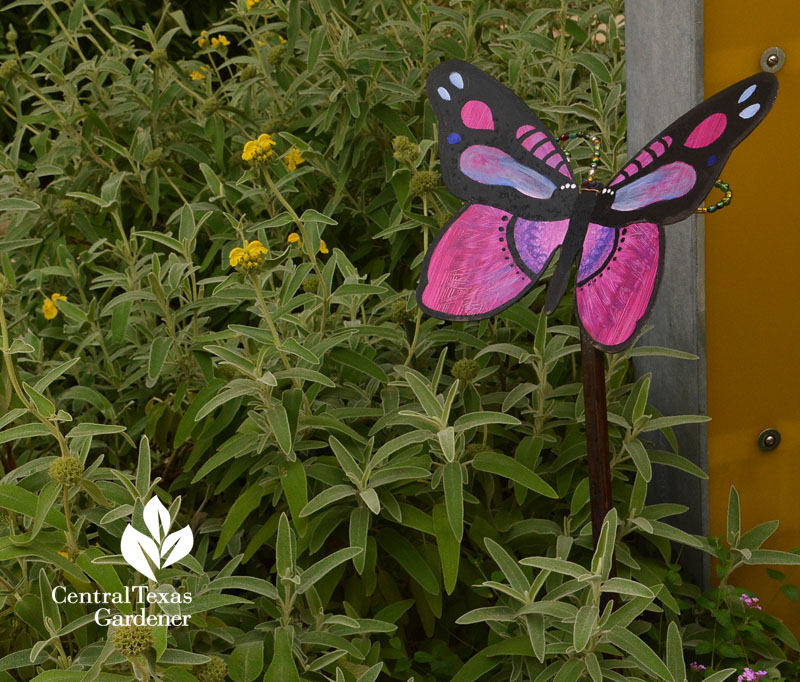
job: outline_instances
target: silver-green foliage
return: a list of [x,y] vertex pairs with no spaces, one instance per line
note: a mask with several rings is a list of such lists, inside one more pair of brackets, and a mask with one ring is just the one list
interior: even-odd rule
[[[424,77],[443,58],[469,59],[499,77],[531,103],[555,132],[599,132],[603,146],[601,180],[624,158],[624,68],[622,2],[303,0],[176,7],[86,0],[35,3],[19,0],[3,9],[14,26],[3,43],[0,173],[0,312],[3,364],[0,374],[0,655],[0,680],[209,682],[225,674],[234,682],[467,680],[679,679],[684,675],[673,542],[698,547],[705,542],[663,521],[685,508],[645,502],[653,462],[704,475],[675,452],[671,429],[699,418],[658,416],[647,404],[650,377],[630,382],[630,359],[641,354],[683,355],[642,345],[612,358],[607,371],[615,504],[596,552],[592,546],[577,338],[569,296],[549,321],[541,311],[544,286],[492,321],[444,325],[420,315],[412,296],[424,250],[459,203],[439,183],[435,123],[423,92]],[[116,592],[144,581],[119,554],[126,524],[144,532],[144,506],[158,496],[176,527],[193,529],[192,553],[157,573],[159,592],[191,592],[190,626],[129,635],[148,650],[125,657],[81,605],[52,603],[51,589]],[[270,250],[263,265],[241,273],[230,266],[231,251],[257,239]],[[264,132],[276,142],[269,164],[250,166],[241,159],[244,145]],[[742,561],[775,560],[745,535],[738,540]],[[670,451],[655,450],[646,439],[656,430],[666,435]],[[226,36],[229,46],[197,43],[201,31]],[[571,146],[575,166],[588,163],[589,147]],[[40,312],[46,296],[59,311],[52,320]],[[655,548],[660,559],[641,555],[641,541]],[[670,623],[665,642],[653,623]]]

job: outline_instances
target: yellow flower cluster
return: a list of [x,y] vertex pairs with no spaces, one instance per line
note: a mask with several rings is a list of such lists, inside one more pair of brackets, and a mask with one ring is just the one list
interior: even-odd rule
[[298,148],[292,147],[290,151],[284,156],[283,160],[289,171],[295,171],[298,165],[306,161]]
[[209,38],[206,30],[202,30],[200,36],[197,41],[199,47],[203,48],[210,43],[212,47],[226,47],[230,45],[229,39],[223,34]]
[[54,293],[50,298],[45,297],[42,307],[42,312],[46,320],[51,320],[57,317],[59,311],[56,302],[59,300],[67,300],[67,297],[58,293]]
[[261,134],[257,139],[248,141],[243,148],[242,159],[251,163],[264,162],[270,159],[274,153],[271,147],[276,144],[269,134]]
[[229,255],[230,266],[238,269],[243,272],[250,272],[259,270],[263,264],[268,250],[260,241],[245,241],[245,248],[237,247],[232,250]]
[[[301,247],[301,238],[299,234],[295,232],[289,234],[287,241],[291,244]],[[328,254],[329,250],[324,240],[320,240],[320,253],[324,254]]]
[[246,0],[246,4],[247,8],[248,11],[253,9],[257,4],[259,4],[260,0]]
[[206,76],[206,72],[209,70],[207,66],[201,65],[199,70],[193,70],[190,74],[191,79],[194,81],[200,80],[204,80]]

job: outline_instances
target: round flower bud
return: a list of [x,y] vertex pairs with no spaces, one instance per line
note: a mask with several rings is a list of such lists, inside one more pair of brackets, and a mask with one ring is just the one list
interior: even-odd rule
[[409,184],[409,192],[411,196],[417,196],[434,190],[438,184],[438,174],[432,171],[418,171],[412,175]]
[[65,486],[70,487],[76,485],[81,479],[84,467],[78,458],[71,456],[63,456],[54,460],[49,467],[49,475],[52,480]]
[[199,107],[201,114],[207,117],[210,116],[218,109],[219,103],[216,97],[211,97],[204,100]]
[[304,279],[302,283],[302,287],[304,292],[313,294],[317,292],[319,285],[320,281],[318,275],[310,275]]
[[282,60],[284,56],[286,48],[284,44],[281,43],[271,48],[268,53],[267,58],[268,63],[273,66],[279,64]]
[[416,160],[418,153],[418,146],[404,136],[395,136],[392,141],[394,159],[406,165],[412,166]]
[[482,443],[472,443],[466,447],[465,454],[470,460],[479,454],[486,452],[490,452],[493,450],[489,446]]
[[17,42],[18,34],[14,28],[15,27],[10,27],[5,36],[6,40],[10,46]]
[[194,676],[201,682],[224,682],[226,676],[228,671],[228,667],[225,661],[221,658],[217,656],[211,656],[210,660],[206,663],[201,665],[193,671]]
[[144,158],[142,164],[146,169],[151,169],[159,164],[163,155],[163,151],[161,147],[157,147],[147,152]]
[[480,367],[477,361],[465,358],[455,362],[451,369],[451,375],[455,378],[467,382],[471,382],[477,375]]
[[391,309],[391,321],[401,324],[410,321],[413,316],[411,311],[407,310],[406,306],[406,302],[403,298],[394,302]]
[[238,76],[239,80],[243,82],[248,80],[254,77],[258,74],[258,69],[254,65],[250,64],[245,67],[239,71]]
[[55,212],[59,215],[67,217],[73,215],[77,207],[76,202],[68,198],[64,198],[57,202],[55,208]]
[[112,641],[115,648],[121,653],[127,657],[134,657],[141,654],[154,645],[154,640],[152,630],[149,626],[127,625],[129,626],[118,626],[114,631],[112,637]]
[[18,66],[15,59],[8,59],[1,64],[0,65],[0,80],[12,80],[16,75],[18,70]]
[[161,48],[157,48],[150,53],[150,60],[154,65],[159,66],[165,64],[168,60],[167,50]]

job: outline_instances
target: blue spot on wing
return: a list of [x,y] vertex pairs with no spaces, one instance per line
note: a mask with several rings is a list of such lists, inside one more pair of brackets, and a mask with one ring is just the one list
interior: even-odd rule
[[710,155],[707,161],[707,166],[713,166],[717,161],[717,156],[715,155]]
[[745,101],[752,95],[756,88],[756,84],[753,84],[743,91],[741,95],[738,100],[738,103],[741,103]]
[[451,98],[449,92],[443,87],[438,87],[437,91],[440,97],[446,101],[450,101]]
[[460,142],[461,140],[461,136],[457,132],[454,132],[450,133],[447,139],[448,143],[452,144],[456,144]]
[[463,79],[460,73],[456,72],[452,72],[449,77],[450,82],[459,89],[463,89],[464,86]]
[[755,103],[747,107],[739,113],[739,116],[744,119],[748,119],[753,117],[757,113],[760,108],[760,104]]

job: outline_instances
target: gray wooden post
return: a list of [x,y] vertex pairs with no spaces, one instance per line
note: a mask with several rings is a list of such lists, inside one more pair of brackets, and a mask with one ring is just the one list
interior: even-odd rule
[[[703,99],[703,0],[625,0],[626,29],[628,150],[633,154],[673,120]],[[706,414],[705,304],[704,220],[696,215],[681,223],[665,227],[666,247],[665,270],[655,306],[649,320],[654,327],[641,341],[646,345],[661,345],[694,353],[700,358],[697,362],[664,358],[638,358],[635,364],[637,374],[653,372],[650,400],[664,415]],[[649,491],[650,501],[673,502],[689,506],[689,512],[670,521],[692,533],[708,535],[708,489],[706,483],[675,469],[660,466],[655,468]],[[707,472],[707,432],[704,426],[681,426],[676,431],[681,453]],[[698,551],[684,552],[684,564],[696,580],[707,586],[709,570],[708,559]]]

